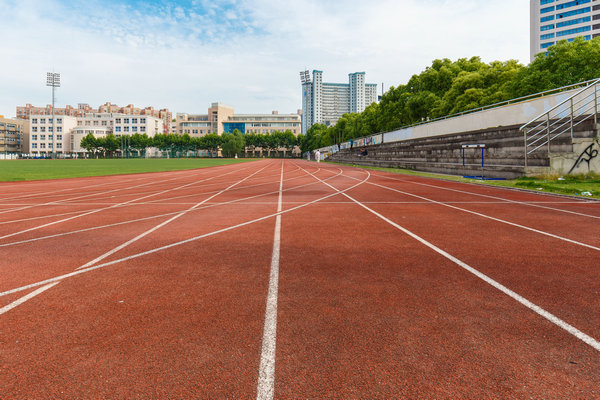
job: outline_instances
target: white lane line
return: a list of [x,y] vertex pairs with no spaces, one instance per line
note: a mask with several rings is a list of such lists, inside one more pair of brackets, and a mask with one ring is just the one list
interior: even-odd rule
[[[389,177],[379,174],[374,174],[374,176],[382,177],[388,179],[407,183],[430,187],[442,190],[452,191],[459,193],[505,201],[511,203],[546,209],[591,218],[600,219],[600,216],[593,215],[567,210],[552,207],[544,206],[536,202],[525,202],[507,199],[502,197],[481,194],[479,193],[450,188],[418,182]],[[577,202],[570,202],[564,204],[599,204],[595,202],[586,201],[583,199]],[[494,189],[501,190],[501,188],[494,187]],[[539,195],[544,195],[543,193],[539,193]],[[558,201],[556,204],[560,204]]]
[[39,286],[58,281],[85,273],[100,269],[134,259],[159,252],[219,234],[266,220],[277,216],[277,215],[289,213],[294,211],[311,205],[346,192],[365,183],[370,175],[369,173],[365,179],[341,191],[336,192],[295,207],[261,217],[245,222],[204,234],[149,250],[119,259],[72,272],[6,291],[0,293],[1,297]]
[[194,210],[206,202],[229,190],[259,173],[269,166],[268,164],[262,168],[249,175],[215,194],[196,204],[186,210],[180,212],[169,219],[140,234],[124,243],[101,255],[76,269],[79,270],[94,265],[100,261],[113,254],[132,244],[181,217]]
[[45,291],[60,283],[60,281],[51,283],[38,289],[27,295],[1,308],[0,309],[0,315],[1,315],[13,309]]
[[[193,193],[188,195],[175,197],[173,198],[188,197],[196,197],[202,194],[209,194],[218,192],[221,189],[217,189],[212,191],[200,193]],[[105,197],[99,197],[95,200],[101,201],[103,200],[106,201],[98,205],[111,205],[115,203],[110,201],[111,197],[112,198],[116,196],[107,196]],[[212,186],[221,186],[224,184],[221,182],[216,182],[203,185],[203,188],[208,188]],[[133,193],[128,195],[128,196],[148,194],[157,192],[155,189],[154,191]],[[86,204],[78,201],[71,203],[65,203],[66,206],[73,205],[81,205]],[[148,202],[150,205],[151,203],[162,204],[163,199],[160,199]],[[128,203],[127,206],[131,205],[137,203]],[[277,173],[273,175],[279,177]],[[236,171],[237,172],[241,172],[244,170]],[[267,178],[272,175],[264,177]],[[238,188],[243,189],[244,187]],[[194,204],[195,202],[191,203]]]
[[536,233],[556,239],[564,241],[594,250],[600,251],[600,247],[598,247],[563,237],[523,225],[497,218],[488,215],[462,208],[434,200],[421,196],[406,192],[393,188],[371,182],[366,182],[371,185],[372,185],[409,196],[415,197],[433,203],[475,215],[498,222]]
[[[165,213],[147,217],[124,221],[116,223],[103,225],[66,232],[62,232],[57,234],[44,236],[23,240],[1,244],[0,247],[6,247],[43,240],[97,230],[123,225],[138,222],[145,221],[158,218],[171,216],[179,213],[180,211]],[[251,199],[262,197],[277,193],[277,191],[273,191],[243,198],[227,201],[228,202],[205,203],[204,206],[196,209],[194,211],[204,210],[209,208],[227,205],[231,205],[237,203],[242,203],[241,205],[246,205],[245,201]],[[314,183],[305,184],[285,189],[285,191],[289,191],[317,184],[319,182],[312,182]],[[259,185],[252,185],[246,186],[243,188],[248,188],[265,185],[264,183]],[[302,177],[296,177],[294,178],[288,178],[287,181],[295,180]],[[341,169],[340,172],[336,175],[326,179],[327,180],[331,179],[341,174]],[[304,202],[297,202],[297,204],[304,204]]]
[[27,229],[2,236],[0,236],[0,240],[10,237],[40,229],[53,225],[68,221],[96,213],[102,211],[119,207],[147,198],[152,197],[169,192],[177,190],[211,180],[223,176],[228,175],[237,171],[233,170],[224,174],[207,178],[199,181],[196,181],[173,188],[171,188],[124,202],[119,203],[111,206],[93,210],[73,216]]
[[[180,178],[172,178],[166,180],[151,182],[144,183],[137,185],[129,187],[113,189],[106,191],[96,192],[84,195],[74,197],[66,199],[58,200],[37,204],[31,204],[23,207],[4,210],[0,211],[0,214],[4,214],[10,212],[19,211],[32,208],[53,205],[59,205],[64,202],[95,196],[100,194],[105,195],[103,194],[111,193],[119,191],[124,191],[146,186],[154,184],[158,182],[162,183],[178,179]],[[51,195],[47,196],[42,197],[51,197]]]
[[[259,369],[257,391],[257,399],[262,400],[273,400],[274,392],[276,343],[277,315],[279,268],[281,233],[281,214],[277,214],[274,233],[274,242],[273,246],[268,290],[262,344],[261,357]],[[280,213],[282,209],[283,185],[283,161],[282,163],[277,212]]]
[[[472,267],[421,237],[415,234],[372,209],[345,193],[340,193],[355,203],[384,221],[426,246],[492,286],[549,321],[561,328],[598,351],[600,351],[600,342],[564,321],[537,305]],[[334,190],[338,190],[328,183],[322,182]]]
[[[475,204],[479,205],[498,204],[511,205],[516,203],[500,200],[498,201],[446,201],[440,202],[446,204]],[[25,221],[75,214],[82,211],[73,211],[70,212],[33,217],[7,221],[0,221],[0,225]],[[188,205],[195,203],[190,201],[184,202],[164,202],[158,203],[155,201],[150,201],[148,202],[138,202],[126,204],[128,206],[151,205]],[[370,204],[431,204],[430,202],[422,201],[373,201],[369,202],[363,202]],[[109,202],[99,203],[81,203],[67,204],[53,204],[56,206],[70,206],[74,205],[87,206],[104,206],[114,204]],[[524,202],[520,204],[566,204],[570,205],[577,204],[582,204],[579,202]],[[249,186],[245,186],[235,189],[238,190],[245,189],[254,186],[260,186],[272,183],[271,182],[267,183]],[[294,178],[290,178],[287,180],[299,179],[299,177]],[[201,194],[209,194],[205,192]],[[276,204],[276,201],[271,202]],[[190,195],[185,195],[189,197]],[[596,218],[596,216],[591,217]]]
[[[62,192],[69,191],[86,189],[96,187],[100,187],[123,182],[105,182],[101,183],[97,183],[92,185],[84,186],[78,186],[71,188],[57,190],[53,190],[51,194],[47,194],[48,190],[32,193],[24,194],[20,194],[17,196],[1,198],[0,201],[20,199],[33,197],[37,198],[48,197],[54,196]],[[146,178],[139,178],[137,179],[128,180],[125,182],[132,182],[142,180]],[[40,185],[46,187],[48,186],[48,183],[41,182],[37,185]],[[10,187],[3,184],[2,187]],[[22,185],[12,185],[15,186],[24,186]]]
[[[25,207],[7,210],[0,210],[0,215],[8,212],[19,211],[26,209],[51,205],[53,206],[60,205],[59,203],[69,202],[77,199],[95,196],[101,194],[105,194],[120,191],[125,191],[150,185],[160,184],[176,180],[192,178],[200,176],[208,175],[208,173],[204,174],[205,170],[199,170],[199,172],[182,177],[179,173],[177,176],[161,180],[151,180],[150,182],[128,187],[121,187],[116,189],[112,189],[108,191],[97,192],[89,194],[71,198],[43,203],[37,204],[32,204]],[[238,171],[235,169],[227,173],[220,175],[220,177]],[[136,195],[136,194],[131,193],[123,195],[129,196]],[[240,170],[246,170],[249,168],[243,168]],[[159,174],[161,175],[173,176],[165,174]],[[52,197],[50,195],[42,197]],[[179,171],[176,171],[171,174],[177,173]],[[156,193],[161,194],[157,190]]]
[[[155,201],[141,202],[137,202],[128,203],[122,206],[117,207],[126,207],[140,205],[187,205],[196,204],[193,202],[162,202],[162,201],[178,199],[184,197],[188,197],[211,194],[217,191],[213,191],[211,192],[204,192],[190,195],[180,196],[175,196]],[[74,211],[71,212],[55,214],[51,214],[40,216],[0,222],[0,225],[22,222],[26,221],[56,217],[81,213],[82,211]],[[62,204],[51,204],[55,206],[71,206],[75,205],[86,206],[105,205],[114,203],[66,203]],[[260,184],[244,186],[234,189],[235,190],[241,190],[270,184],[274,182],[268,182]],[[300,177],[290,178],[287,181],[302,178]],[[212,186],[218,183],[205,185],[204,187]],[[174,214],[177,212],[164,214],[165,216]],[[146,192],[149,193],[157,193],[157,191]],[[160,204],[156,201],[161,201]],[[86,211],[92,211],[91,209]]]

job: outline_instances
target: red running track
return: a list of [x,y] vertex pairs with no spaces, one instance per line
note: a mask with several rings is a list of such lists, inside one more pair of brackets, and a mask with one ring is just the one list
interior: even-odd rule
[[0,185],[0,397],[13,399],[86,398],[599,398],[600,388],[600,203],[596,202],[492,188],[294,160],[265,160],[252,163],[189,171]]

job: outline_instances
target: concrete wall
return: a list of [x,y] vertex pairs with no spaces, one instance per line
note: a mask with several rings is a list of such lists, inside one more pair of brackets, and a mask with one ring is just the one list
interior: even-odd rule
[[600,138],[593,139],[573,139],[573,153],[553,154],[550,157],[551,171],[561,174],[575,174],[593,172],[600,173]]
[[[526,123],[571,97],[581,89],[576,89],[520,103],[511,104],[491,109],[446,119],[395,131],[384,134],[384,143],[412,139],[480,130],[504,126],[517,125],[522,125]],[[570,103],[560,107],[559,114],[568,114],[570,107]],[[575,98],[574,101],[592,96],[587,92]]]

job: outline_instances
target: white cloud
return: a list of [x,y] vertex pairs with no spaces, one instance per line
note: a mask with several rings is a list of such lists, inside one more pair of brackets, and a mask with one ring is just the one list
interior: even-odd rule
[[195,7],[186,8],[182,5],[148,6],[142,10],[123,3],[106,9],[106,3],[86,3],[80,8],[57,1],[25,0],[19,2],[0,0],[0,8],[13,17],[0,26],[0,36],[7,39],[0,44],[0,49],[11,62],[5,63],[0,81],[0,114],[14,115],[16,106],[28,103],[44,105],[50,102],[50,90],[44,86],[45,72],[53,68],[62,74],[62,86],[58,92],[58,106],[86,102],[96,107],[106,101],[126,105],[165,107],[182,112],[204,112],[214,100],[233,105],[238,112],[293,112],[301,106],[298,73],[303,68],[324,70],[326,81],[345,82],[349,72],[365,71],[369,82],[397,85],[405,82],[437,58],[455,58],[479,55],[486,61],[514,58],[528,62],[529,27],[528,6],[523,0],[457,1],[440,0],[322,1],[310,0],[283,2],[274,0],[194,1]]

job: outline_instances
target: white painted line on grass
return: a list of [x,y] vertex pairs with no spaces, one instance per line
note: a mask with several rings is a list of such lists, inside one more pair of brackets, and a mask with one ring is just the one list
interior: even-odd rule
[[[342,193],[342,195],[389,224],[446,258],[487,283],[544,318],[600,352],[600,342],[535,304],[486,275],[472,267],[431,243],[396,223],[374,210],[363,204],[346,193]],[[328,183],[322,182],[336,191],[337,189]]]
[[[273,399],[274,393],[275,369],[276,343],[277,317],[278,289],[281,234],[281,214],[276,215],[272,255],[267,299],[262,344],[261,357],[259,369],[257,391],[257,399],[262,400],[269,400]],[[282,209],[283,183],[283,161],[282,163],[277,212],[280,213]]]
[[45,291],[61,282],[59,281],[57,282],[51,283],[38,289],[27,295],[1,308],[0,309],[0,315],[1,315],[13,309]]

